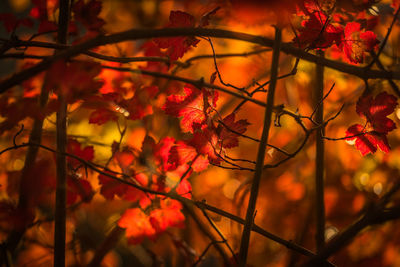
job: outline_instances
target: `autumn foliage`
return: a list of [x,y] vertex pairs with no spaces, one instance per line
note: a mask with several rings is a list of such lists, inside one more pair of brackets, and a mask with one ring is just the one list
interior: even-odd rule
[[[0,15],[0,59],[3,63],[0,79],[0,210],[1,266],[48,266],[62,264],[71,266],[400,266],[399,200],[400,178],[399,173],[400,133],[397,129],[400,112],[398,108],[399,52],[399,1],[327,1],[311,0],[277,1],[172,1],[50,0],[11,1]],[[60,226],[64,231],[61,249],[57,244]],[[59,222],[60,214],[67,217]]]

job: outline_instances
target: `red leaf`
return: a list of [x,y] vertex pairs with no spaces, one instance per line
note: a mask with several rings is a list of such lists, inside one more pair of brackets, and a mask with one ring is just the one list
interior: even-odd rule
[[29,178],[22,184],[20,184],[20,192],[24,192],[29,207],[34,207],[39,204],[44,204],[48,205],[50,194],[55,189],[56,185],[56,173],[54,161],[48,158],[39,158],[35,163],[34,167],[29,171]]
[[2,199],[0,202],[0,225],[4,231],[9,231],[16,230],[20,231],[24,229],[28,224],[32,223],[35,217],[33,210],[25,210],[23,211],[17,208],[15,204],[8,200]]
[[100,192],[105,198],[109,200],[113,200],[115,196],[117,196],[121,197],[125,194],[128,187],[124,184],[105,175],[101,174],[98,176],[99,182],[101,186]]
[[308,47],[312,49],[317,48],[326,48],[332,46],[335,42],[336,44],[340,43],[343,32],[343,28],[339,26],[335,26],[330,23],[327,16],[323,12],[319,11],[314,12],[309,14],[309,19],[302,22],[303,28],[299,30],[299,34],[297,38],[294,39],[295,44],[297,44],[301,47]]
[[169,25],[168,23],[167,27],[194,27],[195,25],[195,21],[193,16],[185,12],[179,11],[171,11],[170,13],[169,20]]
[[193,147],[188,145],[184,142],[183,141],[179,141],[171,148],[170,153],[169,161],[175,165],[175,168],[180,165],[191,162],[197,155],[196,149]]
[[[92,161],[94,157],[94,151],[93,146],[87,146],[83,148],[82,148],[80,143],[75,140],[71,139],[69,140],[68,141],[67,148],[67,152],[74,155],[87,161]],[[76,159],[69,157],[68,158],[68,163],[75,167],[79,166],[81,163]]]
[[58,61],[52,65],[48,73],[49,78],[45,87],[49,90],[55,90],[62,93],[66,96],[69,103],[73,102],[85,96],[90,95],[98,91],[102,85],[102,82],[95,78],[101,72],[101,64],[96,62],[88,61],[77,61],[69,63],[62,61]]
[[38,29],[38,33],[43,33],[48,32],[57,31],[58,27],[56,23],[50,21],[44,20],[45,21],[41,21]]
[[135,89],[131,88],[134,92],[134,96],[129,99],[124,98],[123,92],[119,91],[115,93],[110,93],[104,94],[100,97],[91,97],[91,104],[86,104],[87,107],[92,108],[96,108],[96,111],[92,112],[90,116],[89,123],[93,123],[101,125],[111,120],[117,121],[119,114],[131,120],[141,119],[144,117],[153,113],[152,105],[152,101],[156,96],[158,92],[158,86],[148,86]]
[[355,140],[355,145],[362,155],[364,156],[369,153],[375,153],[378,147],[382,152],[389,153],[390,147],[387,140],[386,133],[366,132],[364,127],[360,124],[356,124],[348,128],[346,134],[347,140]]
[[156,232],[149,220],[148,216],[138,208],[131,209],[127,209],[121,217],[118,222],[118,226],[122,228],[126,229],[126,236],[130,244],[137,244],[142,242],[145,237],[152,239],[154,239]]
[[111,110],[104,108],[101,108],[97,109],[91,113],[89,119],[89,123],[92,124],[102,125],[108,122],[109,121],[117,121],[118,119],[118,117],[116,113],[111,111]]
[[380,42],[376,39],[376,35],[371,31],[361,32],[361,25],[357,22],[351,22],[346,25],[344,32],[344,40],[342,40],[343,50],[348,60],[353,63],[362,63],[364,59],[364,53],[373,50],[373,48]]
[[175,140],[174,138],[170,137],[166,137],[162,139],[161,139],[159,143],[154,147],[154,155],[158,162],[157,164],[164,172],[169,170],[170,168],[171,170],[171,163],[169,162],[170,152],[171,148],[174,146]]
[[92,188],[90,184],[87,180],[76,178],[77,177],[68,176],[67,185],[67,204],[70,205],[74,204],[77,200],[79,195],[82,201],[88,202],[92,199],[93,193]]
[[[166,57],[166,54],[160,50],[160,47],[153,41],[151,40],[147,42],[142,46],[142,50],[144,51],[144,56],[149,57],[153,56],[158,57]],[[150,71],[159,72],[165,72],[168,70],[169,66],[163,62],[152,61],[148,61],[145,67],[140,66],[141,69]]]
[[128,148],[126,148],[121,151],[116,151],[114,156],[116,159],[121,169],[124,173],[129,175],[129,168],[133,163],[136,157],[135,156],[132,151]]
[[158,234],[162,233],[170,227],[181,227],[179,228],[185,227],[183,223],[185,219],[184,215],[182,214],[180,210],[182,207],[178,201],[169,199],[164,199],[166,200],[161,200],[160,204],[160,208],[153,210],[150,214],[150,222],[151,224]]
[[357,113],[361,116],[367,119],[367,120],[371,125],[374,131],[381,133],[387,133],[395,129],[396,127],[395,123],[390,119],[386,117],[395,111],[394,110],[397,105],[397,99],[396,97],[385,92],[382,92],[374,98],[370,95],[364,95],[360,97],[357,103],[356,108]]
[[142,119],[144,117],[153,113],[153,110],[151,104],[151,100],[154,99],[158,92],[158,86],[145,86],[147,87],[138,88],[135,92],[134,97],[126,101],[119,103],[122,107],[124,107],[129,113],[128,119],[134,120],[138,119]]
[[128,188],[127,189],[124,195],[123,199],[129,201],[134,202],[139,201],[140,206],[144,209],[145,208],[151,204],[151,200],[144,192],[130,186],[128,186],[124,185]]
[[360,39],[362,40],[365,47],[365,51],[372,51],[376,46],[379,42],[377,39],[377,38],[376,34],[371,31],[368,31],[360,33]]
[[163,108],[166,113],[173,116],[178,117],[183,117],[180,124],[183,132],[191,132],[193,133],[195,129],[199,129],[201,125],[205,123],[209,113],[212,111],[211,107],[215,108],[218,97],[218,93],[214,91],[209,91],[204,89],[200,91],[191,85],[185,85],[184,90],[184,95],[172,95],[168,96],[167,100]]
[[[122,183],[119,181],[102,174],[101,173],[98,177],[101,187],[100,192],[106,199],[111,200],[117,196],[125,200],[134,202],[137,201],[141,201],[148,198],[146,194],[141,191],[140,190]],[[139,174],[134,177],[137,183],[142,186],[147,186],[147,177]]]
[[85,3],[85,1],[83,0],[79,0],[73,5],[72,10],[73,11],[75,16],[74,15],[75,20],[76,20],[82,23],[85,27],[91,31],[97,31],[105,24],[104,20],[98,17],[101,11],[102,7],[102,3],[101,1],[93,0],[89,0],[91,1]]
[[[112,93],[124,94],[126,92],[126,88],[127,86],[130,90],[131,88],[132,80],[131,76],[127,73],[118,71],[112,69],[108,69],[104,68],[105,69],[102,69],[99,75],[102,81],[103,81],[103,85],[100,90],[99,90],[102,95]],[[120,63],[109,62],[106,66],[115,67],[121,67]]]
[[205,155],[200,155],[192,162],[191,166],[194,172],[199,172],[205,170],[209,165],[209,161]]
[[[183,179],[178,186],[176,190],[176,191],[178,194],[187,198],[189,198],[191,197],[192,187],[190,183],[187,179]],[[208,164],[208,161],[207,162]]]
[[0,21],[2,21],[7,31],[7,32],[11,32],[17,27],[20,25],[25,25],[23,26],[31,27],[33,26],[33,22],[31,19],[27,18],[21,19],[17,19],[14,14],[8,13],[4,13],[0,14]]
[[236,133],[242,134],[247,130],[247,126],[250,125],[247,121],[248,120],[243,119],[235,122],[235,113],[231,113],[230,115],[226,116],[223,120],[223,122],[225,126],[221,125],[219,136],[223,147],[228,148],[232,148],[238,146],[239,142],[238,139],[239,135]]
[[201,132],[197,132],[193,134],[193,138],[188,142],[188,144],[196,148],[196,150],[199,154],[208,156],[208,159],[211,163],[218,164],[221,162],[221,158],[224,154],[224,150],[219,146],[218,142],[218,138],[215,132],[207,128],[206,128]]
[[[181,57],[192,47],[196,47],[199,40],[194,37],[175,37],[171,38],[160,38],[154,39],[155,43],[161,48],[166,48],[168,49],[167,53],[170,57],[171,60],[176,60]],[[185,12],[179,11],[170,11],[169,23],[166,28],[181,27],[195,27],[195,21],[193,16]]]
[[7,97],[2,97],[0,100],[0,116],[6,118],[0,122],[0,134],[13,128],[18,125],[19,122],[28,117],[35,119],[44,119],[48,115],[56,111],[57,107],[54,100],[49,102],[49,103],[45,110],[41,109],[38,103],[38,97],[27,98],[23,98],[19,99],[15,102],[9,103]]
[[182,141],[179,141],[171,148],[168,161],[174,166],[170,169],[176,169],[180,166],[188,164],[191,164],[192,169],[196,172],[199,172],[206,169],[209,165],[209,161],[203,155],[199,155],[195,148],[189,145]]
[[391,4],[391,8],[392,7],[395,9],[393,10],[397,10],[398,7],[399,9],[400,4],[400,0],[393,0]]

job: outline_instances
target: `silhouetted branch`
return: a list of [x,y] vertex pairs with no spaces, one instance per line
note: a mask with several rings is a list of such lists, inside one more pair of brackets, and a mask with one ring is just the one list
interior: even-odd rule
[[[127,179],[132,178],[124,173],[120,173],[104,168],[104,172],[102,167],[89,161],[83,159],[73,154],[67,153],[63,153],[69,157],[75,159],[85,165],[92,170],[100,174],[108,177],[125,185],[133,187],[143,192],[166,197],[180,201],[189,205],[193,205],[201,209],[205,209],[230,219],[240,224],[244,224],[244,219],[218,208],[205,203],[204,201],[195,201],[181,196],[177,194],[168,193],[154,190],[139,185],[126,180]],[[252,230],[271,240],[272,240],[286,247],[306,256],[312,256],[316,254],[290,241],[281,238],[269,232],[254,224],[253,223]],[[0,151],[0,155],[8,151],[31,146],[35,146],[54,153],[61,153],[56,150],[43,145],[32,143],[24,143],[19,145],[6,148]]]
[[[60,90],[57,95],[59,103],[59,108],[56,114],[56,139],[57,149],[60,153],[56,153],[56,179],[55,212],[54,247],[54,266],[65,267],[65,253],[66,231],[67,196],[66,192],[67,188],[67,164],[65,155],[67,143],[67,104],[65,94],[64,92]],[[60,0],[59,5],[59,11],[57,39],[57,43],[66,44],[67,42],[71,2],[70,0]]]
[[[315,113],[315,120],[317,124],[322,125],[319,129],[316,130],[316,144],[315,167],[316,168],[315,175],[315,196],[316,218],[316,240],[317,254],[321,251],[324,246],[325,242],[325,215],[324,192],[324,145],[324,138],[323,140],[324,132],[323,120],[324,112],[324,100],[329,94],[333,90],[333,85],[324,97],[324,67],[316,64],[316,83],[314,93],[315,91],[315,111],[310,117]],[[324,57],[324,53],[322,51],[318,51],[318,55],[321,57]]]
[[[268,38],[249,34],[218,29],[194,28],[166,28],[164,29],[134,29],[118,33],[106,35],[101,35],[80,44],[73,46],[58,46],[51,43],[39,42],[35,42],[36,45],[45,46],[49,48],[68,48],[44,60],[32,67],[21,71],[0,83],[0,93],[3,93],[10,88],[20,83],[49,68],[51,64],[58,60],[74,57],[98,46],[126,41],[161,37],[184,36],[201,36],[222,38],[245,41],[251,43],[258,44],[264,47],[273,47],[274,41]],[[356,76],[362,79],[392,79],[396,80],[400,79],[400,72],[382,71],[369,69],[369,68],[355,66],[319,57],[295,47],[288,43],[283,43],[281,47],[282,52],[289,54],[302,59],[349,74]],[[26,42],[18,40],[3,40],[4,43],[12,47],[32,45],[33,41]]]
[[398,7],[393,17],[392,21],[382,42],[376,55],[373,55],[373,57],[372,61],[368,64],[367,68],[371,68],[374,63],[378,60],[379,60],[379,57],[386,45],[388,39],[390,35],[392,30],[395,23],[398,19],[398,16],[400,12],[400,7]]
[[346,246],[348,244],[357,236],[357,234],[368,226],[377,224],[381,224],[388,221],[395,220],[400,218],[400,205],[388,208],[384,208],[387,203],[387,195],[390,194],[391,195],[399,190],[400,186],[396,185],[393,190],[388,191],[381,199],[378,203],[371,203],[364,214],[357,220],[343,231],[331,239],[325,246],[316,256],[312,257],[303,265],[304,267],[315,266],[322,266],[323,262],[330,256]]
[[269,134],[272,117],[276,84],[278,75],[280,49],[281,45],[281,30],[276,27],[275,30],[275,40],[273,48],[273,52],[271,68],[271,81],[268,92],[265,111],[263,129],[261,139],[259,144],[254,177],[252,183],[250,197],[247,209],[245,224],[243,230],[240,247],[239,256],[239,266],[244,267],[246,266],[251,230],[254,223],[255,209],[264,163],[265,152]]

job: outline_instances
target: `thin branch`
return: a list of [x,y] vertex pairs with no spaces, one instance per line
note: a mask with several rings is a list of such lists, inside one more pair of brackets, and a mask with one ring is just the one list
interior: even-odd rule
[[223,54],[207,55],[200,55],[194,56],[186,60],[185,62],[190,63],[193,61],[197,60],[202,59],[218,58],[237,57],[247,57],[253,55],[261,54],[262,53],[271,51],[273,49],[267,48],[262,48],[264,49],[260,49],[248,52],[238,53],[227,53]]
[[362,132],[354,135],[341,137],[337,138],[333,138],[325,136],[322,137],[325,139],[331,141],[336,141],[352,139],[356,137],[361,136],[367,134],[373,134],[377,132],[374,131],[365,131],[367,132]]
[[307,129],[302,120],[303,116],[296,114],[284,109],[282,107],[276,109],[276,118],[275,120],[279,121],[281,116],[286,115],[291,116],[301,128],[304,132],[305,136],[302,142],[294,152],[290,153],[286,152],[284,153],[287,157],[281,160],[274,164],[268,164],[264,165],[263,169],[274,168],[275,168],[284,163],[292,158],[294,158],[303,148],[307,142],[311,133],[315,130],[319,128],[317,127],[311,129]]
[[294,158],[303,148],[307,142],[311,133],[311,131],[307,131],[305,136],[302,142],[299,146],[294,152],[287,155],[287,157],[281,160],[276,163],[272,164],[266,164],[262,167],[265,169],[268,169],[275,168],[284,163],[292,158]]
[[[312,257],[312,255],[316,255],[314,253],[298,245],[291,241],[288,241],[270,233],[266,231],[260,227],[253,223],[252,227],[252,231],[253,231],[260,234],[265,237],[287,247],[287,248],[291,249],[296,252],[306,256]],[[197,201],[193,204],[197,206],[197,207],[201,209],[203,208],[213,212],[227,218],[231,219],[231,220],[243,225],[245,224],[245,220],[237,216],[215,207],[211,206],[207,204],[203,201]],[[333,266],[333,265],[329,263],[328,262],[329,266]]]
[[[38,152],[38,146],[29,146],[24,162],[24,166],[21,172],[19,187],[18,209],[21,214],[27,214],[32,207],[31,192],[31,188],[29,187],[31,177],[32,170],[35,165]],[[5,245],[7,249],[11,254],[15,251],[27,228],[27,225],[17,230],[13,230],[8,236],[6,242],[5,240]],[[43,120],[39,119],[35,119],[33,123],[32,130],[30,131],[29,140],[30,143],[36,143],[40,144],[42,139],[43,125]],[[45,88],[48,77],[45,75],[43,83],[40,90],[39,102],[38,104],[40,109],[44,109],[47,103],[48,99],[48,90]],[[0,266],[2,266],[3,262],[8,259],[2,257],[2,253],[0,256]],[[13,139],[14,146],[16,146],[16,134]],[[27,221],[25,223],[29,225],[30,221]]]
[[215,230],[222,240],[222,241],[226,246],[229,250],[231,252],[232,256],[235,260],[237,263],[237,260],[235,254],[233,250],[229,244],[228,241],[223,234],[219,229],[217,226],[204,209],[202,209],[202,212],[203,214],[214,230]]
[[[395,92],[398,97],[400,97],[400,90],[398,86],[397,86],[392,79],[388,79],[388,81],[392,88],[394,92]],[[372,52],[371,50],[371,54],[375,59],[376,57],[376,62],[375,62],[379,69],[380,68],[382,70],[386,70],[382,63],[378,57],[373,50]]]
[[193,263],[192,267],[194,267],[198,265],[203,259],[209,250],[212,246],[217,244],[219,243],[223,243],[223,241],[211,241],[203,251],[196,262]]
[[[221,256],[223,259],[226,266],[230,266],[229,262],[229,258],[222,246],[222,241],[217,241],[214,236],[208,228],[202,221],[199,217],[197,213],[195,211],[193,205],[191,205],[185,202],[182,202],[183,205],[188,214],[189,214],[197,225],[202,233],[208,237],[211,241],[212,244],[214,244],[217,251]],[[199,257],[198,262],[200,262],[203,255]],[[194,266],[196,265],[195,263]]]
[[104,257],[110,250],[114,248],[122,236],[125,231],[125,230],[116,225],[113,229],[107,236],[104,240],[96,250],[94,255],[92,259],[88,265],[88,267],[95,267],[100,266],[101,263]]
[[[338,234],[328,242],[320,253],[315,256],[311,258],[303,265],[304,267],[315,266],[322,266],[323,262],[330,256],[346,246],[348,244],[357,236],[357,234],[368,226],[377,224],[381,224],[388,221],[395,220],[400,218],[400,206],[395,206],[388,209],[384,209],[387,202],[387,198],[385,194],[378,203],[372,203],[368,208],[363,216],[352,224],[342,232]],[[392,194],[392,189],[386,193],[388,194]],[[396,192],[400,187],[395,190]]]
[[224,157],[232,161],[238,161],[245,162],[253,164],[256,164],[256,162],[251,160],[244,159],[238,158],[233,158],[227,155],[223,155],[226,156]]
[[251,230],[254,223],[254,219],[256,203],[263,169],[266,146],[268,141],[269,132],[272,119],[273,106],[274,100],[275,90],[278,74],[281,39],[281,33],[280,29],[276,27],[275,30],[275,37],[272,60],[271,73],[271,82],[269,87],[266,105],[263,130],[260,142],[258,149],[258,153],[256,163],[255,172],[251,189],[251,192],[246,214],[246,219],[242,235],[239,254],[239,266],[244,267],[246,266]]
[[213,58],[213,59],[215,70],[218,76],[219,81],[224,85],[224,86],[233,88],[237,90],[248,94],[248,92],[243,90],[246,88],[242,87],[238,87],[232,84],[224,82],[224,81],[220,72],[218,66],[216,59],[216,54],[213,43],[212,44],[211,38],[206,38],[206,39],[210,44],[212,50]]
[[309,117],[312,118],[315,114],[317,111],[321,106],[325,100],[329,95],[332,91],[335,85],[335,83],[333,83],[331,87],[327,93],[322,97],[315,107],[312,113]]
[[[321,251],[324,246],[325,242],[325,216],[324,193],[324,138],[323,140],[324,132],[324,128],[323,126],[316,130],[316,137],[315,174],[315,196],[316,218],[316,240],[317,254]],[[315,118],[316,124],[323,125],[324,108],[324,104],[323,102],[333,88],[333,85],[324,98],[324,67],[316,64],[316,74],[315,97]],[[323,58],[324,54],[322,51],[318,51],[318,55]]]
[[[71,58],[91,49],[98,46],[126,41],[161,37],[184,36],[204,36],[246,41],[246,42],[258,44],[264,47],[273,47],[274,41],[268,38],[249,34],[218,29],[196,28],[166,28],[164,29],[134,29],[118,33],[106,35],[100,35],[94,38],[80,44],[72,46],[42,61],[34,66],[21,71],[6,79],[0,83],[0,93],[3,93],[12,87],[36,75],[50,67],[56,60]],[[289,54],[302,59],[308,61],[365,79],[400,79],[400,72],[394,72],[374,70],[368,68],[355,66],[319,57],[295,47],[288,43],[283,43],[281,47],[282,52]],[[25,42],[18,40],[9,40],[12,44],[27,45],[31,42]],[[50,48],[57,48],[53,43],[40,43],[46,45]],[[58,48],[65,48],[65,46],[58,46]]]
[[50,56],[45,56],[29,54],[21,53],[5,53],[7,54],[0,55],[0,59],[10,59],[8,58],[15,59],[42,59],[42,60],[49,57]]
[[[267,91],[263,88],[270,83],[270,79],[262,84],[255,82],[255,83],[258,87],[253,90],[250,94],[250,96],[253,96],[255,93],[260,92],[265,92]],[[277,79],[284,79],[297,73],[297,68],[299,61],[298,57],[292,69],[289,73],[280,76],[279,75]],[[243,100],[235,107],[233,112],[235,112],[239,110],[247,101],[248,100]]]
[[[244,224],[245,220],[235,215],[218,208],[210,205],[202,201],[195,201],[181,196],[177,194],[167,193],[153,190],[130,182],[124,179],[125,178],[131,178],[127,175],[122,173],[115,173],[118,175],[122,176],[123,178],[121,178],[111,174],[108,170],[104,171],[103,172],[102,168],[91,162],[83,159],[73,154],[67,153],[63,153],[69,157],[75,159],[85,165],[89,168],[98,173],[106,176],[114,180],[142,191],[146,193],[162,196],[177,200],[185,204],[197,206],[200,209],[205,209],[213,212],[222,216],[230,219],[240,224]],[[314,256],[314,253],[290,241],[281,238],[267,231],[253,223],[252,230],[267,238],[276,242],[286,247],[306,256]],[[35,146],[43,149],[57,154],[61,153],[56,150],[43,145],[32,143],[25,143],[15,146],[9,147],[0,151],[0,155],[6,152],[14,149],[18,149],[31,146]]]
[[256,104],[261,106],[265,106],[265,103],[256,99],[251,98],[242,94],[232,91],[224,87],[204,82],[203,78],[196,80],[178,76],[157,72],[148,71],[139,69],[134,69],[123,67],[102,66],[103,68],[126,72],[136,73],[144,75],[147,75],[159,78],[169,79],[183,82],[194,85],[197,88],[202,88],[204,87],[214,89],[229,94],[238,98],[244,99],[248,101]]
[[[64,92],[60,90],[57,95],[60,105],[56,115],[56,135],[57,151],[61,152],[56,154],[56,159],[57,174],[56,181],[55,217],[54,244],[54,266],[65,267],[65,253],[66,231],[66,221],[67,205],[66,201],[67,179],[67,166],[65,152],[66,152],[67,138],[67,104]],[[57,42],[63,44],[67,43],[68,30],[71,0],[60,0],[59,4],[60,6],[57,38]]]
[[330,118],[325,121],[321,126],[321,127],[329,125],[327,124],[329,123],[338,117],[341,113],[346,105],[347,104],[342,104],[342,105],[338,111],[337,111],[335,115],[334,115]]
[[256,138],[249,136],[246,135],[238,132],[235,130],[231,128],[222,121],[224,120],[219,119],[218,122],[219,123],[225,128],[229,131],[236,134],[237,135],[242,137],[256,142],[260,142],[260,140]]
[[373,55],[373,60],[368,64],[367,68],[371,68],[374,63],[378,60],[379,60],[379,57],[386,45],[388,39],[394,26],[394,25],[398,18],[398,16],[400,12],[400,8],[399,6],[397,10],[395,13],[390,26],[389,27],[387,32],[380,46],[377,54],[375,55]]
[[[164,57],[149,56],[137,57],[117,57],[113,56],[105,55],[91,51],[87,51],[82,53],[93,58],[100,59],[106,61],[122,63],[143,62],[162,62],[168,64],[175,64],[180,67],[184,68],[188,68],[191,64],[191,62],[197,60],[214,58],[214,55],[201,55],[190,58],[183,62],[179,61],[175,61],[171,62],[170,58]],[[9,59],[7,58],[16,59],[40,59],[42,60],[48,58],[49,56],[36,55],[32,54],[20,53],[8,53],[0,55],[0,59]],[[255,55],[272,50],[268,48],[263,48],[265,49],[261,49],[248,52],[238,53],[228,53],[215,55],[216,58],[241,57],[247,57],[251,55]]]

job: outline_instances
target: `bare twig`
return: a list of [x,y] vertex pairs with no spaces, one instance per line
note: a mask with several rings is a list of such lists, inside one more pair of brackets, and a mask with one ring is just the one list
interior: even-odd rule
[[[255,88],[250,94],[250,96],[253,96],[255,93],[260,92],[265,92],[267,91],[263,88],[270,83],[270,79],[262,84],[255,82],[255,83],[258,87]],[[291,71],[283,75],[277,77],[279,78],[276,79],[284,79],[291,76],[296,74],[297,72],[297,68],[299,61],[299,59],[297,58],[293,67]],[[248,100],[242,100],[235,108],[233,112],[235,112],[239,110],[247,101]]]
[[[203,222],[195,211],[193,205],[191,205],[185,202],[182,202],[183,205],[188,214],[189,214],[197,225],[201,232],[208,237],[211,241],[211,242],[215,247],[217,251],[221,256],[226,266],[230,266],[229,262],[229,258],[222,246],[223,241],[218,241],[214,236],[205,223]],[[208,249],[206,249],[206,250],[199,258],[197,262],[200,262],[202,258],[204,256]],[[196,263],[194,263],[195,267]]]
[[215,230],[222,240],[220,240],[224,243],[231,253],[234,260],[237,262],[237,260],[235,254],[233,250],[229,244],[228,241],[222,233],[217,226],[210,217],[204,209],[202,209],[202,212],[203,214],[214,230]]
[[210,44],[212,51],[214,64],[216,72],[218,76],[218,78],[221,83],[222,84],[227,87],[230,87],[242,92],[243,92],[249,95],[250,96],[248,92],[243,90],[246,88],[242,87],[238,87],[230,83],[226,83],[222,78],[222,76],[219,70],[218,65],[216,59],[216,54],[213,43],[212,44],[211,38],[207,38],[207,39]]
[[[316,151],[315,166],[316,170],[315,175],[315,189],[316,225],[316,240],[317,254],[321,251],[324,246],[325,242],[325,216],[324,193],[324,138],[323,140],[324,132],[324,128],[323,126],[316,131]],[[324,107],[323,102],[333,88],[333,85],[324,98],[324,67],[316,64],[316,74],[315,97],[315,113],[316,117],[315,119],[317,124],[322,125],[323,123],[323,111]],[[320,51],[318,53],[320,57],[324,56],[324,52]]]
[[211,241],[203,251],[196,262],[193,263],[192,267],[194,267],[198,265],[203,259],[211,247],[214,246],[219,243],[223,243],[223,241]]

